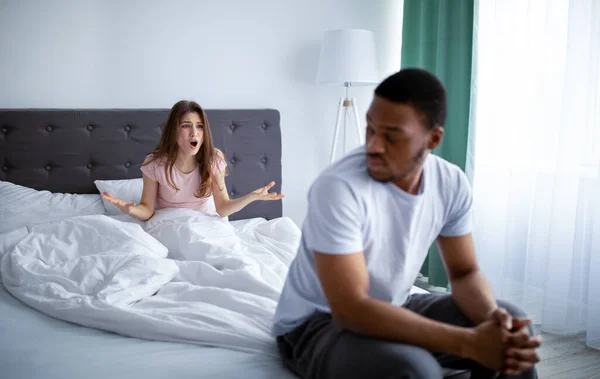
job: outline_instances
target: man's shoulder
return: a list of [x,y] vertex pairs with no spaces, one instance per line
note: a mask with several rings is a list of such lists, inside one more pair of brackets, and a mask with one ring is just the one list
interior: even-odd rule
[[467,177],[464,171],[457,165],[443,158],[433,154],[430,154],[427,164],[432,175],[431,176],[437,183],[447,188],[449,186],[459,188],[469,183]]
[[340,180],[348,182],[357,182],[361,183],[366,181],[369,177],[367,171],[367,162],[365,148],[366,147],[362,146],[353,150],[323,171],[319,177],[326,177],[337,178]]
[[444,158],[434,154],[430,154],[428,158],[428,163],[430,167],[434,167],[440,171],[444,175],[449,175],[456,174],[457,171],[462,171],[459,166],[449,161]]
[[350,192],[361,192],[369,183],[370,178],[367,171],[366,158],[363,147],[354,150],[327,168],[317,176],[311,187],[328,188],[329,186],[340,187],[347,187]]
[[456,208],[460,204],[466,205],[472,197],[472,187],[469,179],[463,170],[457,165],[437,156],[431,155],[428,163],[429,171],[428,180],[434,197],[440,200],[445,213]]

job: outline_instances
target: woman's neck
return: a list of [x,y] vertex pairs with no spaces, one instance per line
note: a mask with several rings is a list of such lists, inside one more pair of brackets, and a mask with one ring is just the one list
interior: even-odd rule
[[196,169],[196,168],[198,164],[195,156],[189,155],[185,157],[178,155],[175,161],[175,165],[177,169],[183,173],[189,173]]

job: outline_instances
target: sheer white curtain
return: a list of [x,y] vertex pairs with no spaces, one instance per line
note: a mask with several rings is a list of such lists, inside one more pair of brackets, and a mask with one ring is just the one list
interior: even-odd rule
[[470,159],[474,163],[473,178],[476,226],[474,236],[482,268],[490,280],[497,296],[514,302],[528,311],[543,331],[560,334],[587,332],[587,345],[600,349],[600,0],[480,0],[476,6],[471,131],[472,147]]

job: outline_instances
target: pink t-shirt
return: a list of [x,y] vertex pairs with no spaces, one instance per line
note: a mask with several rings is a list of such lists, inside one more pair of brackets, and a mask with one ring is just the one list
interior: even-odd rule
[[[173,183],[179,188],[179,192],[172,188],[168,183],[167,177],[165,172],[166,158],[159,158],[147,165],[141,165],[141,171],[151,179],[158,182],[157,201],[157,209],[174,207],[187,208],[198,210],[208,214],[216,214],[212,193],[209,197],[196,197],[195,194],[199,188],[201,179],[198,167],[190,173],[185,174],[173,166],[171,178]],[[213,173],[216,177],[227,166],[223,156],[219,153],[219,161],[213,166]],[[150,160],[152,156],[150,153],[145,159],[144,163]]]

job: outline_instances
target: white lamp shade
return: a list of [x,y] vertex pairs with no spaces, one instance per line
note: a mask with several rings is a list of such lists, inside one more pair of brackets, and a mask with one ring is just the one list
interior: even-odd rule
[[374,38],[373,32],[367,30],[353,29],[344,29],[342,30],[333,30],[325,32],[324,40],[321,48],[316,82],[321,83],[334,83],[338,84],[349,83],[352,85],[371,85],[379,82],[376,65],[376,56]]

